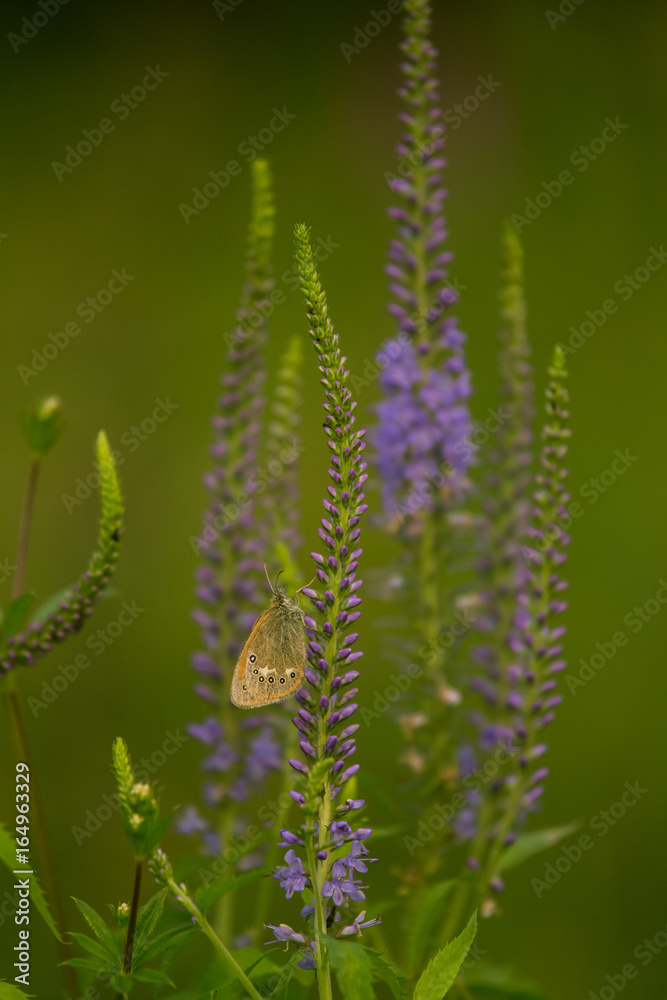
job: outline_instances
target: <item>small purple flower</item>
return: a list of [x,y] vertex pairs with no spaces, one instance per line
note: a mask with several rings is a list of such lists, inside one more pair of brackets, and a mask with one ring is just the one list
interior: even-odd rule
[[290,899],[295,891],[300,893],[305,889],[307,882],[307,877],[303,871],[303,865],[301,859],[297,857],[294,850],[290,848],[285,855],[285,861],[288,867],[278,868],[274,874],[274,878],[279,881],[280,885],[285,891],[286,898]]
[[362,929],[383,923],[380,916],[368,920],[364,920],[366,912],[364,909],[355,918],[351,924],[345,926],[339,931],[337,936],[341,937],[354,935],[360,938]]

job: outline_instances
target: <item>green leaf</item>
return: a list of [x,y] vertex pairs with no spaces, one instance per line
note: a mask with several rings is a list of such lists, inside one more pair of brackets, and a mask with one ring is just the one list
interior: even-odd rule
[[138,911],[135,933],[135,949],[141,950],[145,943],[149,939],[159,920],[162,914],[168,894],[168,889],[164,888],[153,895]]
[[194,898],[198,907],[204,912],[210,908],[217,900],[230,892],[249,884],[264,876],[268,875],[270,870],[266,868],[261,868],[234,877],[218,879],[205,886],[201,886],[196,890]]
[[[48,926],[52,933],[58,940],[62,941],[61,935],[49,910],[46,898],[36,875],[32,874],[30,878],[31,901]],[[0,860],[12,873],[16,868],[16,845],[14,840],[0,822]]]
[[103,919],[90,905],[79,899],[72,897],[75,904],[91,929],[100,942],[104,945],[108,952],[110,957],[116,958],[119,953],[119,947],[111,931]]
[[142,843],[142,853],[147,857],[153,852],[167,832],[173,820],[174,813],[171,814],[156,822],[153,827],[148,833]]
[[152,960],[165,954],[177,945],[184,946],[190,938],[198,933],[198,928],[187,925],[181,925],[165,931],[146,943],[144,947],[135,945],[133,957],[133,970],[140,968]]
[[373,967],[367,949],[353,942],[344,941],[325,935],[320,935],[323,944],[327,950],[331,966],[335,973],[339,988],[345,1000],[372,1000],[375,996],[372,985],[373,977]]
[[26,1000],[27,997],[34,997],[34,994],[27,994],[15,986],[3,980],[4,981],[0,981],[0,1000]]
[[64,602],[69,593],[74,589],[75,584],[71,584],[61,589],[53,594],[39,605],[37,609],[30,615],[30,623],[42,620],[50,614],[59,610],[60,604]]
[[139,982],[151,983],[157,985],[173,985],[173,984],[168,975],[158,970],[152,969],[143,969],[132,973],[132,977]]
[[96,958],[101,960],[104,963],[108,962],[110,956],[108,951],[104,945],[85,934],[74,932],[69,932],[69,936],[81,947]]
[[[162,960],[159,964],[158,969],[165,973],[169,973],[176,960],[187,944],[198,932],[198,928],[194,927],[189,927],[185,930],[181,930],[179,934],[174,935],[167,949],[162,952]],[[157,997],[162,990],[157,987],[154,992],[154,997]],[[157,938],[148,946],[150,947],[158,940]]]
[[396,1000],[403,1000],[406,979],[399,975],[398,971],[395,966],[386,961],[379,953],[365,947],[365,949],[371,964],[374,978],[382,981],[388,986]]
[[90,959],[75,957],[76,958],[69,959],[62,963],[72,967],[97,972],[100,968],[100,962]]
[[442,949],[429,964],[416,984],[412,1000],[442,1000],[455,980],[475,937],[477,926],[477,916],[475,912],[464,931],[456,938]]
[[302,954],[298,951],[293,953],[290,959],[282,969],[280,973],[280,978],[278,982],[275,986],[271,995],[271,1000],[290,1000],[289,987],[297,967],[297,963]]
[[12,601],[8,606],[4,614],[2,621],[2,635],[3,643],[10,636],[14,635],[20,631],[22,623],[30,605],[33,603],[35,594],[30,593],[25,593]]
[[416,973],[422,969],[425,957],[428,952],[434,927],[437,921],[444,917],[444,902],[457,884],[456,880],[448,880],[432,885],[421,897],[411,924],[408,936],[407,951],[407,967],[411,973]]
[[498,871],[506,871],[516,867],[532,856],[554,845],[577,830],[580,825],[577,821],[568,825],[530,832],[519,835],[516,840],[505,852],[501,857],[497,867]]

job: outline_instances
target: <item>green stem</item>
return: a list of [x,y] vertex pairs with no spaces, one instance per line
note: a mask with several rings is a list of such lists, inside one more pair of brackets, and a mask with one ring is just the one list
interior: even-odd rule
[[[258,893],[258,900],[255,919],[255,943],[258,944],[266,919],[272,890],[275,884],[275,880],[271,878],[264,878]],[[298,740],[298,731],[288,720],[288,726],[285,738],[284,753],[285,760],[295,756]],[[274,837],[271,848],[267,855],[266,864],[268,868],[272,869],[281,861],[281,850],[275,841],[279,838]],[[281,807],[272,829],[276,833],[285,827],[288,813],[291,805],[291,801],[287,801],[286,805]],[[286,766],[283,770],[283,777],[282,788],[279,800],[284,799],[292,786],[292,779]]]
[[22,595],[23,590],[32,520],[41,461],[38,457],[34,457],[31,462],[21,518],[16,560],[16,568],[11,591],[12,600]]
[[[323,940],[327,933],[326,920],[326,913],[318,875],[319,867],[314,846],[315,830],[311,829],[306,836],[306,849],[313,890],[315,938],[315,954],[317,966],[317,977],[319,996],[319,1000],[332,1000],[332,991],[330,970]],[[320,823],[320,831],[328,829]]]
[[[61,934],[66,935],[66,924],[64,907],[55,872],[55,867],[50,848],[41,800],[36,779],[24,721],[17,692],[15,671],[10,671],[6,676],[3,693],[3,698],[9,719],[9,725],[15,761],[27,764],[31,775],[31,829],[47,895],[52,908],[55,922]],[[22,595],[26,569],[33,513],[41,461],[35,457],[31,462],[20,522],[15,571],[11,592],[12,600]],[[73,997],[79,993],[77,974],[71,966],[62,964],[72,957],[71,946],[64,941],[56,939],[56,946],[67,990]]]
[[136,923],[138,910],[141,885],[142,867],[142,861],[137,861],[136,865],[132,900],[127,932],[126,945],[123,968],[125,973],[130,974],[132,966],[132,960],[134,947]]
[[177,885],[172,877],[166,876],[165,882],[177,901],[181,903],[194,919],[213,946],[216,952],[221,956],[228,966],[244,987],[252,1000],[264,1000],[239,964],[216,933],[211,925],[181,885]]

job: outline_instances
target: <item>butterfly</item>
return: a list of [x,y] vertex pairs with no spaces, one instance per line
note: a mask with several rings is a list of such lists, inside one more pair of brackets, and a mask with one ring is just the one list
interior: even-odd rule
[[269,581],[273,595],[268,607],[257,619],[238,659],[232,679],[230,696],[233,704],[241,709],[253,709],[281,701],[293,694],[301,686],[307,651],[303,620],[304,613],[296,600],[291,599],[284,588],[277,585],[273,587]]

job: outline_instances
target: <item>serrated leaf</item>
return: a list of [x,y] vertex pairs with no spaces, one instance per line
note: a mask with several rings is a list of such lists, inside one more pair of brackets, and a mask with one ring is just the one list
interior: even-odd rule
[[[48,907],[47,901],[37,876],[33,874],[30,878],[31,901],[49,928],[52,934],[61,942],[62,938]],[[1,822],[0,824],[0,860],[12,873],[16,867],[16,845],[14,840],[9,834]]]
[[138,911],[135,933],[135,939],[134,948],[140,950],[142,949],[145,943],[150,937],[158,922],[162,914],[168,894],[168,889],[164,888],[153,895]]
[[168,975],[156,969],[143,969],[132,973],[132,977],[137,981],[159,985],[174,985]]
[[403,1000],[405,993],[405,979],[399,975],[398,971],[395,966],[386,961],[379,953],[367,948],[364,948],[370,960],[374,976],[374,978],[382,981],[388,986],[396,1000]]
[[26,998],[33,998],[34,994],[27,994],[12,984],[4,981],[0,981],[0,1000],[26,1000]]
[[442,949],[431,961],[416,984],[412,1000],[442,1000],[455,980],[470,948],[474,940],[477,928],[477,914],[474,913],[463,932],[456,938]]
[[195,902],[202,912],[208,910],[217,900],[230,892],[249,884],[264,876],[268,875],[270,870],[266,868],[261,868],[229,878],[218,879],[208,885],[199,887],[195,893]]
[[81,969],[98,972],[100,968],[100,962],[90,959],[75,957],[76,958],[69,959],[62,963],[62,964]]
[[[173,937],[169,946],[162,954],[162,961],[158,964],[158,969],[165,973],[169,973],[176,960],[188,943],[198,932],[198,928],[194,927],[189,927]],[[156,988],[154,992],[154,998],[158,997],[162,988]]]
[[455,879],[433,884],[421,897],[409,930],[407,949],[407,967],[411,973],[415,973],[422,969],[424,960],[427,953],[436,921],[444,916],[444,902],[457,883]]
[[345,1000],[374,1000],[375,994],[372,986],[373,978],[373,967],[366,949],[358,944],[337,939],[321,934],[320,938],[327,951],[331,967],[335,973],[339,988]]
[[516,867],[532,856],[556,844],[579,828],[580,823],[574,822],[568,825],[530,832],[519,835],[514,843],[510,845],[501,857],[497,867],[497,871],[506,871]]
[[25,593],[12,601],[8,606],[2,618],[2,641],[5,642],[8,637],[14,635],[20,631],[22,623],[30,605],[33,603],[35,594],[29,593]]
[[118,945],[110,929],[103,919],[90,905],[79,899],[72,897],[75,904],[86,921],[88,925],[98,939],[105,947],[108,951],[110,957],[114,958],[118,956],[119,950]]
[[147,941],[144,947],[135,945],[133,957],[133,970],[140,968],[149,962],[163,955],[180,941],[181,935],[185,938],[183,945],[193,936],[198,933],[198,928],[190,926],[179,926],[165,931],[151,940]]
[[69,935],[76,943],[90,954],[99,959],[104,963],[108,962],[109,957],[109,953],[103,944],[98,941],[91,938],[88,935],[76,932],[69,932]]

